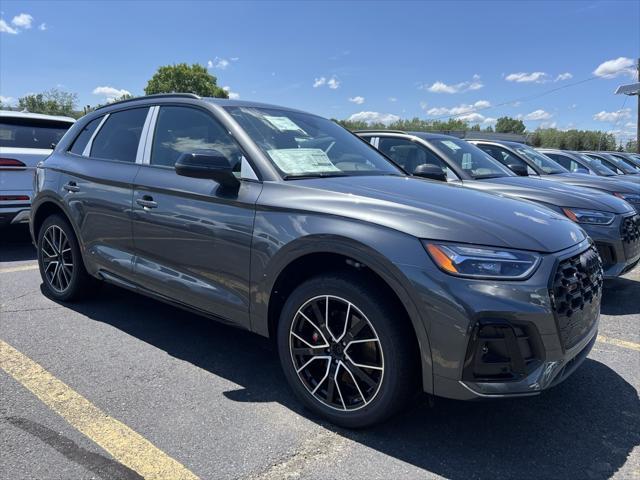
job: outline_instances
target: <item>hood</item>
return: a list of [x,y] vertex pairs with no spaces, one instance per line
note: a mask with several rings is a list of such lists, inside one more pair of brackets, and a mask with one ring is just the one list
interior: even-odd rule
[[280,182],[265,182],[259,201],[260,207],[311,212],[346,217],[354,220],[381,225],[420,238],[546,252],[554,252],[573,246],[586,238],[584,231],[576,224],[549,209],[527,202],[445,183],[414,178],[394,176],[354,176],[346,177],[309,179]]
[[560,182],[546,181],[547,176],[542,179],[537,179],[530,177],[513,177],[512,176],[475,181],[464,181],[466,186],[496,193],[499,193],[557,207],[566,207],[596,210],[620,214],[631,212],[629,204],[609,193],[596,191],[582,187]]
[[[542,177],[547,181],[559,182],[570,185],[596,189],[608,192],[633,193],[638,193],[640,187],[636,184],[636,180],[632,180],[633,177],[626,175],[621,175],[613,177],[596,176],[585,174],[558,174],[554,175],[546,175]],[[536,179],[533,175],[531,178]]]

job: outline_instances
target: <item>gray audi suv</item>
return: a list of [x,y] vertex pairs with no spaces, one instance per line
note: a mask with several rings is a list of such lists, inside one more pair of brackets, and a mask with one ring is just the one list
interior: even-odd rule
[[[536,179],[543,179],[576,186],[607,192],[623,199],[633,205],[640,214],[640,186],[627,180],[627,176],[606,177],[590,175],[586,173],[573,173],[549,157],[527,145],[516,142],[488,140],[468,140],[509,168],[520,175]],[[583,151],[576,154],[584,155]]]
[[386,130],[357,132],[360,136],[368,141],[404,169],[419,176],[460,184],[467,187],[536,202],[561,214],[580,224],[594,241],[602,260],[605,278],[614,278],[632,270],[640,261],[640,215],[636,214],[633,207],[625,201],[609,194],[593,190],[549,181],[518,176],[492,157],[472,144],[458,138],[437,133],[387,131]]
[[596,339],[603,279],[599,254],[579,224],[538,205],[447,184],[412,178],[361,139],[329,120],[296,110],[244,101],[201,98],[187,93],[144,97],[111,104],[82,117],[61,140],[50,157],[37,167],[31,223],[45,293],[60,302],[80,300],[102,280],[274,339],[287,381],[306,407],[339,425],[356,428],[379,422],[401,409],[417,390],[444,397],[468,399],[534,395],[564,380],[585,358]]

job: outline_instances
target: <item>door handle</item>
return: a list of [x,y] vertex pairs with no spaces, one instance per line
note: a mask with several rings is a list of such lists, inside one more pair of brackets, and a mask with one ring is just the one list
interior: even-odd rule
[[136,200],[136,203],[146,209],[156,208],[158,206],[157,202],[155,202],[151,196],[146,195]]
[[76,182],[72,181],[69,182],[63,186],[64,189],[69,192],[76,192],[80,191],[80,187],[78,186],[77,186]]

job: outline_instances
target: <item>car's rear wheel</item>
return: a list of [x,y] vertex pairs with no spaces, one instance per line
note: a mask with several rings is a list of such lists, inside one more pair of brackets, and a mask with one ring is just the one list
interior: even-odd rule
[[281,362],[288,381],[298,396],[307,407],[338,425],[354,428],[367,426],[384,420],[406,404],[417,385],[415,343],[406,320],[394,307],[394,303],[385,298],[385,294],[373,284],[353,276],[333,275],[313,278],[299,286],[288,298],[283,309],[278,328],[278,345]]
[[73,230],[67,221],[61,215],[50,215],[44,222],[39,231],[37,244],[39,268],[43,282],[45,293],[56,300],[69,301],[80,299],[96,286],[97,281],[86,272],[81,256],[79,245]]

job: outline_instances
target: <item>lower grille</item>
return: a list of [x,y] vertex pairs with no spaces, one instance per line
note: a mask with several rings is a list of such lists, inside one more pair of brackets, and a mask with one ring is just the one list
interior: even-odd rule
[[596,250],[593,246],[583,252],[560,262],[557,268],[552,289],[552,297],[554,309],[557,316],[560,338],[565,349],[575,346],[589,331],[597,319],[597,310],[594,314],[593,302],[598,302],[602,291],[603,279],[602,262]]

